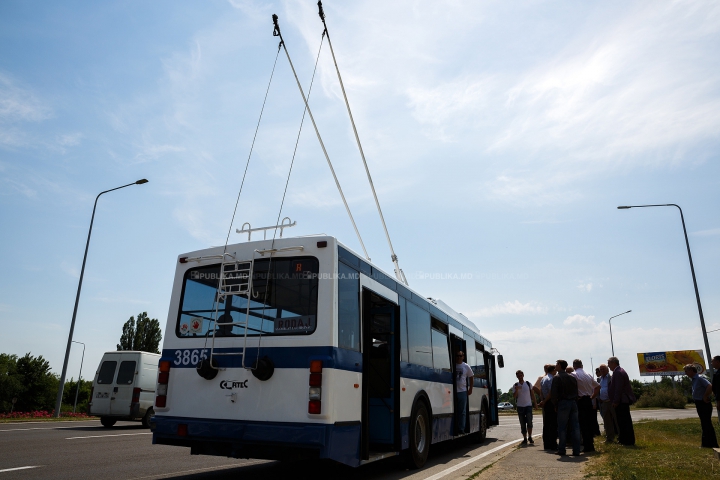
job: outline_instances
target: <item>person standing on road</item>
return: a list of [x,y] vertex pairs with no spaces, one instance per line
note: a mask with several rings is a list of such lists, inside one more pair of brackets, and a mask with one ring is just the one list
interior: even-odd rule
[[712,424],[712,405],[710,401],[710,397],[712,393],[712,384],[706,379],[697,373],[697,368],[693,364],[689,364],[684,367],[685,374],[692,379],[692,395],[700,421],[702,430],[701,447],[706,448],[718,448],[716,433]]
[[466,433],[466,416],[468,400],[468,396],[472,394],[473,386],[474,374],[470,366],[464,362],[464,352],[458,351],[456,354],[456,363],[455,367],[456,385],[457,413],[456,417],[458,433]]
[[524,374],[521,370],[517,370],[516,375],[518,382],[514,384],[513,394],[516,401],[517,410],[520,423],[521,431],[523,438],[523,444],[527,444],[528,438],[531,444],[535,444],[532,436],[533,422],[532,424],[533,410],[537,408],[535,397],[530,382],[524,380]]
[[[597,415],[600,409],[599,402],[599,391],[592,403],[593,405],[593,413],[592,417],[593,425],[593,436],[601,436]],[[599,368],[595,368],[595,378],[599,385],[600,375]]]
[[594,446],[594,423],[592,419],[592,415],[596,415],[593,405],[593,399],[599,395],[600,385],[591,375],[584,371],[582,361],[576,358],[573,362],[574,373],[578,386],[578,397],[577,401],[579,422],[581,434],[583,442],[583,451],[587,453],[595,451]]
[[630,413],[630,404],[634,403],[635,399],[630,382],[629,377],[625,370],[620,367],[619,359],[613,356],[609,358],[607,364],[609,368],[613,373],[608,392],[609,397],[615,412],[618,426],[618,443],[628,446],[635,445],[635,440],[634,430]]
[[578,421],[577,406],[578,387],[576,378],[566,373],[567,363],[565,360],[557,360],[556,367],[558,374],[553,378],[551,386],[551,399],[556,409],[557,415],[559,442],[558,449],[556,453],[561,456],[566,455],[567,428],[569,423],[572,439],[573,455],[580,455],[580,433]]
[[718,418],[720,422],[720,356],[714,356],[711,362],[714,370],[712,381],[712,388],[716,401],[716,406],[718,413]]
[[601,364],[599,368],[600,375],[600,391],[598,399],[600,403],[601,416],[603,417],[606,439],[606,443],[612,443],[615,438],[617,430],[618,432],[616,415],[609,396],[609,388],[611,380],[608,367],[606,364]]
[[557,440],[558,434],[557,414],[553,403],[551,399],[551,388],[556,369],[555,365],[547,364],[545,368],[546,375],[542,378],[540,387],[541,391],[541,401],[538,407],[542,408],[543,422],[543,446],[544,450],[556,451],[558,448]]

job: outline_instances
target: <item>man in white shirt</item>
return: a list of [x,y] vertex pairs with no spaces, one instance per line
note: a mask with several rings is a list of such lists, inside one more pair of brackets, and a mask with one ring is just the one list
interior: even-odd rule
[[474,378],[474,374],[470,366],[464,362],[464,352],[458,351],[456,354],[456,361],[455,368],[457,409],[456,417],[457,433],[467,433],[469,429],[466,424],[466,416],[468,400],[468,396],[472,394]]
[[591,375],[584,371],[582,361],[576,358],[573,362],[574,373],[572,374],[576,377],[578,385],[578,397],[577,401],[580,429],[583,442],[583,452],[594,452],[594,425],[592,419],[592,415],[596,415],[594,408],[593,410],[592,400],[600,394],[600,385]]
[[513,394],[516,401],[516,406],[520,422],[521,430],[523,437],[523,445],[529,441],[533,445],[532,433],[533,425],[532,421],[533,413],[533,409],[537,407],[535,397],[530,383],[524,380],[524,374],[521,370],[517,370],[516,375],[518,382],[514,384]]

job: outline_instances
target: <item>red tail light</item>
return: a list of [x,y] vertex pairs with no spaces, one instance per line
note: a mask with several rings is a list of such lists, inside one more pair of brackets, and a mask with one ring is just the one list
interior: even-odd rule
[[177,434],[179,436],[187,436],[188,434],[188,425],[186,424],[180,424],[178,425]]
[[322,360],[313,360],[310,362],[309,391],[308,413],[313,414],[321,414],[322,370]]
[[320,414],[321,412],[321,401],[319,400],[310,400],[308,406],[308,413],[313,414]]
[[171,362],[166,360],[161,360],[159,364],[159,369],[156,393],[155,404],[156,407],[162,408],[166,407],[169,378],[169,373],[171,365]]
[[140,397],[141,389],[136,387],[136,388],[133,389],[132,398],[131,402],[134,403],[139,403],[140,399]]

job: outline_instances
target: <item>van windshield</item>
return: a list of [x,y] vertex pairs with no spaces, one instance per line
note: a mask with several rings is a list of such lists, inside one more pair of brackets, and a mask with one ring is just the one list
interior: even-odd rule
[[[285,258],[261,259],[254,262],[252,281],[252,290],[249,301],[247,295],[236,295],[220,298],[217,306],[215,301],[220,275],[220,265],[207,266],[188,270],[185,275],[176,331],[178,337],[202,337],[211,333],[217,307],[218,323],[243,322],[248,318],[248,336],[259,335],[306,335],[314,332],[316,325],[319,262],[314,256]],[[214,336],[241,336],[245,334],[245,325],[217,325]]]

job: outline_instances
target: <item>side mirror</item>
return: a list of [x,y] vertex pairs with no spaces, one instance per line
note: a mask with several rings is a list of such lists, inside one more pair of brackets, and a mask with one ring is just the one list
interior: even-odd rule
[[504,362],[502,354],[497,356],[497,361],[499,368],[504,368]]

